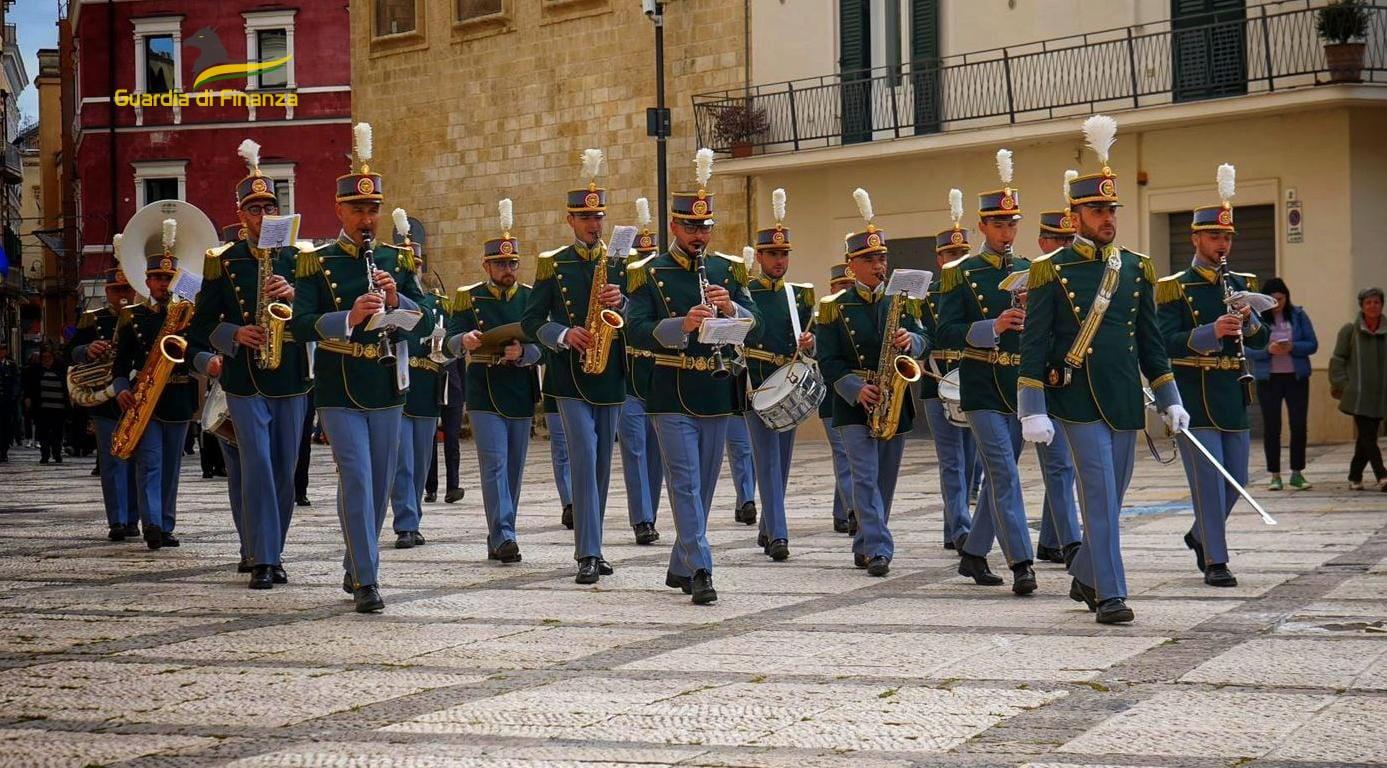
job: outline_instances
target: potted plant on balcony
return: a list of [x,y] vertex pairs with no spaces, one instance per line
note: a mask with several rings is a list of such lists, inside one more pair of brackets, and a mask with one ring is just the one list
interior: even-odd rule
[[1365,45],[1361,40],[1366,36],[1370,19],[1364,0],[1336,0],[1317,10],[1317,33],[1325,43],[1324,47],[1331,83],[1361,82],[1361,71],[1363,66]]
[[719,110],[714,122],[714,135],[720,145],[728,146],[732,157],[746,157],[751,155],[755,140],[765,134],[770,126],[764,110],[745,102],[726,106]]

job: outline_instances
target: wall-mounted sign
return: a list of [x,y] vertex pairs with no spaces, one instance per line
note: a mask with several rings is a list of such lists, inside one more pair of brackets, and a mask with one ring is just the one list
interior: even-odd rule
[[1288,243],[1303,243],[1303,217],[1302,202],[1298,200],[1291,200],[1286,202],[1286,230]]

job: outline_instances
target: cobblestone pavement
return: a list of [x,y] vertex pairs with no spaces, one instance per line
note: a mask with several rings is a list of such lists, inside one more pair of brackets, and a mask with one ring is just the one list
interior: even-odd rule
[[[655,547],[634,546],[616,471],[605,550],[618,571],[592,589],[573,584],[572,535],[561,527],[544,444],[532,447],[519,527],[524,563],[504,567],[485,560],[483,517],[475,484],[461,504],[426,506],[423,548],[382,551],[383,616],[358,617],[340,588],[341,538],[333,508],[333,468],[324,449],[315,450],[311,508],[298,510],[285,559],[292,584],[256,593],[238,573],[224,480],[202,480],[191,456],[181,485],[180,548],[150,552],[137,542],[109,544],[89,459],[40,467],[34,451],[15,451],[0,480],[0,766],[586,766],[591,765],[814,766],[1316,766],[1387,763],[1387,597],[1387,495],[1346,490],[1347,447],[1312,448],[1309,492],[1258,493],[1281,524],[1267,528],[1243,505],[1231,520],[1236,589],[1205,588],[1181,539],[1190,515],[1182,472],[1140,456],[1122,531],[1136,624],[1103,628],[1066,596],[1068,581],[1058,566],[1039,566],[1040,591],[1030,599],[964,582],[942,545],[933,451],[926,440],[910,443],[893,521],[898,554],[888,579],[872,579],[852,567],[846,537],[830,532],[831,464],[825,445],[806,440],[795,456],[790,561],[772,564],[754,545],[755,529],[733,523],[730,481],[723,477],[710,530],[720,602],[701,608],[661,584],[673,532],[665,506]],[[1022,465],[1034,527],[1041,484],[1029,451]],[[464,446],[464,478],[477,477],[471,444]]]

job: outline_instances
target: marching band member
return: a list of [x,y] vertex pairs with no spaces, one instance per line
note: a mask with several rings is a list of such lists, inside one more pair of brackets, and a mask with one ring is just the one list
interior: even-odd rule
[[[851,475],[845,448],[840,433],[832,427],[834,399],[830,393],[821,402],[818,412],[830,445],[833,460],[834,476],[833,527],[835,532],[855,536],[858,528],[856,514],[851,505],[852,499]],[[855,281],[847,271],[847,264],[834,264],[830,270],[829,290],[833,295],[852,287]],[[819,307],[822,303],[817,301],[812,315],[815,329],[819,322]]]
[[466,350],[467,403],[476,445],[488,531],[487,558],[508,564],[522,561],[515,526],[523,474],[536,403],[540,397],[539,381],[535,368],[543,353],[538,345],[512,340],[500,351],[482,351],[483,332],[520,322],[530,299],[531,287],[516,281],[521,255],[520,242],[509,233],[513,222],[511,199],[501,199],[499,207],[502,236],[485,241],[482,261],[488,280],[458,289],[452,307],[447,353],[460,358]]
[[646,407],[657,433],[677,532],[665,584],[691,594],[694,604],[708,604],[718,599],[712,578],[712,556],[706,536],[707,522],[722,462],[729,418],[737,408],[736,386],[726,367],[731,349],[698,342],[698,332],[704,320],[716,316],[750,319],[752,326],[745,343],[756,343],[759,332],[759,311],[745,289],[749,279],[745,263],[738,257],[705,252],[713,230],[713,196],[705,189],[711,174],[713,151],[703,148],[696,153],[697,192],[673,194],[671,229],[674,240],[667,251],[647,261],[643,269],[627,271],[629,303],[628,335],[632,343],[653,353],[655,363]]
[[[576,583],[591,584],[614,570],[603,557],[603,527],[617,424],[625,401],[625,352],[621,336],[613,331],[609,349],[599,349],[599,340],[589,329],[603,321],[591,316],[603,310],[620,310],[626,302],[619,285],[624,281],[626,254],[609,254],[602,238],[607,193],[595,184],[602,160],[601,150],[587,149],[583,156],[584,176],[590,181],[585,188],[570,191],[567,196],[568,222],[576,241],[561,249],[541,254],[522,324],[526,337],[537,340],[552,352],[545,369],[545,391],[556,399],[567,445],[573,496],[575,559],[579,562]],[[605,369],[590,373],[583,369],[590,356],[600,359],[606,355]],[[598,265],[604,265],[604,273],[597,272]]]
[[[173,534],[176,521],[178,485],[186,433],[196,410],[196,385],[189,375],[187,362],[174,366],[135,449],[135,493],[145,541],[149,549],[180,546],[180,542]],[[150,301],[125,309],[116,329],[113,385],[118,405],[126,412],[136,406],[136,401],[130,376],[143,366],[153,345],[160,343],[160,335],[172,297],[171,283],[178,270],[178,259],[173,255],[176,241],[176,220],[164,220],[163,252],[149,255],[145,275]]]
[[[761,274],[750,282],[749,291],[760,312],[762,323],[760,339],[755,345],[746,345],[747,372],[752,390],[759,388],[772,373],[792,361],[798,351],[812,355],[815,339],[809,330],[816,301],[813,285],[809,283],[790,283],[785,280],[791,257],[790,232],[784,225],[786,197],[783,189],[775,189],[772,194],[774,225],[756,231],[754,255]],[[796,432],[794,428],[776,432],[767,427],[749,406],[743,417],[751,442],[762,511],[758,544],[773,561],[782,561],[790,557],[785,502]]]
[[[97,437],[98,461],[103,499],[108,525],[108,539],[113,542],[140,536],[138,507],[135,495],[137,491],[134,463],[111,455],[111,438],[121,417],[121,410],[115,399],[111,398],[88,409],[94,423]],[[121,268],[117,267],[107,273],[104,288],[106,304],[102,307],[84,312],[78,319],[76,331],[71,341],[70,359],[74,366],[94,362],[113,354],[116,328],[123,308],[133,304],[136,294]],[[116,234],[114,248],[119,251],[121,236]]]
[[[282,315],[276,320],[274,303],[286,310],[294,298],[293,277],[299,252],[293,247],[271,249],[258,247],[264,216],[278,214],[275,180],[260,173],[260,145],[247,138],[238,149],[250,172],[236,186],[238,213],[245,236],[205,253],[202,282],[188,336],[198,371],[218,380],[226,395],[227,409],[237,436],[236,445],[223,444],[225,454],[235,453],[241,486],[238,490],[241,513],[240,528],[252,568],[248,588],[265,590],[288,581],[282,563],[282,552],[295,505],[294,473],[310,386],[304,348],[289,333]],[[270,323],[279,322],[279,340],[271,339]]]
[[[1235,193],[1235,168],[1226,164],[1217,169],[1217,183],[1221,204],[1194,209],[1191,227],[1195,253],[1190,267],[1160,280],[1155,288],[1159,324],[1183,404],[1192,409],[1190,433],[1243,486],[1247,481],[1250,437],[1247,407],[1251,401],[1251,381],[1243,348],[1265,349],[1269,333],[1246,305],[1234,308],[1224,302],[1232,292],[1258,289],[1255,275],[1227,270],[1235,233],[1232,199]],[[1206,584],[1217,587],[1234,587],[1238,582],[1228,567],[1226,520],[1239,496],[1214,467],[1190,450],[1179,451],[1191,489],[1195,521],[1183,540],[1193,552]]]
[[[404,335],[409,347],[409,385],[403,407],[396,472],[391,490],[392,529],[396,536],[395,549],[405,549],[423,545],[427,542],[420,532],[423,499],[430,467],[436,455],[436,440],[446,381],[442,365],[429,356],[435,338],[441,339],[445,329],[437,322],[443,297],[420,289],[419,308],[436,321],[430,334],[414,332]],[[409,218],[401,207],[392,211],[395,247],[412,252],[415,264],[415,276],[422,274],[427,270],[422,244],[411,241]]]
[[1036,260],[1028,276],[1029,295],[1017,397],[1025,440],[1049,444],[1057,429],[1065,433],[1076,465],[1083,528],[1081,545],[1069,566],[1072,599],[1085,602],[1101,624],[1131,622],[1135,615],[1125,602],[1127,591],[1120,550],[1119,513],[1132,470],[1136,433],[1145,426],[1141,375],[1150,381],[1158,405],[1172,429],[1188,427],[1189,415],[1182,406],[1157,323],[1154,299],[1154,268],[1148,258],[1115,245],[1118,199],[1115,176],[1106,163],[1117,126],[1113,118],[1097,115],[1084,122],[1086,141],[1102,163],[1101,172],[1077,177],[1070,183],[1068,204],[1077,215],[1078,234],[1070,246]]
[[[399,358],[408,354],[403,342],[390,343],[392,334],[366,328],[376,314],[395,309],[417,310],[422,296],[413,277],[413,253],[375,239],[383,196],[383,178],[369,169],[372,139],[369,123],[354,126],[354,146],[361,169],[337,178],[335,211],[342,228],[336,241],[315,251],[300,250],[297,262],[292,328],[296,340],[317,342],[313,367],[315,379],[314,401],[339,471],[337,507],[346,547],[343,589],[352,595],[357,613],[378,612],[385,607],[378,587],[379,539],[396,470],[403,402]],[[433,318],[425,313],[416,326],[416,333],[432,331]],[[384,362],[394,355],[394,365]]]
[[726,444],[727,461],[735,493],[734,521],[750,526],[758,522],[758,509],[755,501],[756,487],[756,474],[754,465],[751,440],[744,419],[750,408],[746,401],[744,388],[738,387],[736,408],[728,422]]
[[[570,470],[567,443],[562,420],[559,415],[557,401],[554,397],[546,392],[542,392],[542,405],[546,427],[549,435],[551,466],[557,491],[561,505],[561,524],[569,530],[574,530],[574,524]],[[554,354],[547,350],[543,350],[544,368],[547,372]]]
[[[971,429],[949,422],[939,395],[938,380],[928,375],[921,379],[920,394],[935,446],[944,505],[944,547],[958,551],[974,525],[969,511],[969,487],[976,470],[977,449]],[[936,257],[938,269],[925,302],[926,312],[921,315],[925,329],[935,339],[939,339],[940,278],[949,264],[968,255],[969,247],[967,232],[960,224],[963,214],[963,198],[961,190],[951,189],[949,195],[952,226],[936,234]],[[942,376],[957,368],[962,355],[959,349],[944,349],[938,341],[928,357],[931,371]]]
[[[255,562],[250,541],[243,524],[244,519],[241,491],[242,476],[239,452],[236,446],[229,442],[221,435],[211,435],[217,442],[225,465],[230,511],[239,546],[238,573],[253,573]],[[245,238],[247,230],[239,221],[235,224],[224,226],[221,235],[222,245],[229,245]],[[201,369],[205,376],[212,353],[204,351],[194,358],[194,369]],[[296,465],[295,482],[297,487],[298,470]],[[204,410],[209,406],[205,398],[203,404]]]
[[[816,327],[816,356],[825,380],[834,392],[834,428],[839,431],[845,447],[852,478],[852,493],[859,529],[853,542],[854,563],[873,576],[886,576],[895,550],[888,521],[906,438],[914,419],[913,399],[906,388],[896,422],[885,425],[892,436],[877,438],[869,427],[869,409],[880,403],[884,384],[875,380],[886,341],[893,352],[919,359],[927,352],[930,342],[920,320],[921,309],[918,301],[908,300],[898,306],[898,316],[890,317],[890,310],[899,304],[885,294],[888,250],[884,233],[874,225],[871,201],[865,190],[857,189],[853,194],[867,228],[846,237],[844,255],[855,280],[853,288],[830,296],[819,302],[819,323]],[[897,329],[890,339],[882,339],[884,329],[895,323]]]
[[986,240],[979,254],[950,263],[940,278],[939,331],[941,345],[963,350],[960,365],[960,402],[975,438],[986,478],[971,530],[960,548],[959,573],[982,585],[1000,585],[1004,580],[992,573],[985,558],[995,537],[1013,575],[1012,590],[1015,595],[1030,595],[1037,587],[1017,463],[1023,443],[1014,403],[1020,336],[1027,311],[999,284],[1013,272],[1028,269],[1029,262],[1011,251],[1021,216],[1018,191],[1012,185],[1012,152],[1004,149],[997,153],[997,167],[1004,188],[979,194],[979,230]]
[[[626,351],[628,358],[626,400],[618,430],[629,516],[637,545],[650,545],[660,538],[655,526],[663,479],[662,463],[654,427],[645,410],[654,364],[653,354],[626,341]],[[644,264],[658,252],[657,240],[650,230],[651,216],[648,199],[642,197],[636,200],[637,224],[641,227],[633,246],[636,258],[628,261],[626,267],[628,276],[632,270],[644,269]]]

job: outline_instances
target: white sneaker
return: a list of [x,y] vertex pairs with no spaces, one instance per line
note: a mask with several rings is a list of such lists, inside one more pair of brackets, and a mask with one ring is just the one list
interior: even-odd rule
[[1363,483],[1359,481],[1349,481],[1349,489],[1355,491],[1362,491],[1364,487]]

